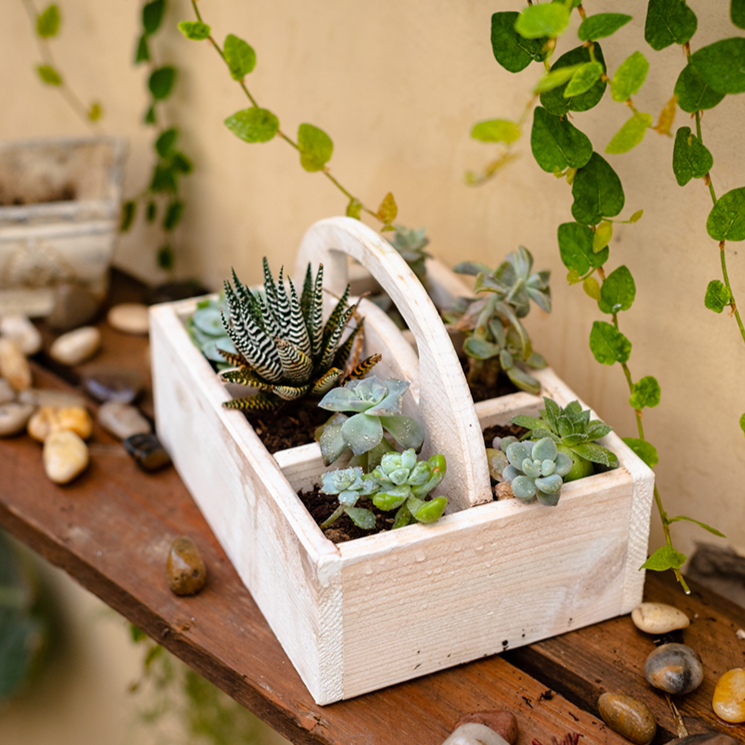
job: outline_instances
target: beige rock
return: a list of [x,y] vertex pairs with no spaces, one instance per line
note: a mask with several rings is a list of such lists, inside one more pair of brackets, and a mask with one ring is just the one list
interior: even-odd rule
[[112,327],[121,332],[133,335],[147,335],[149,331],[149,318],[148,307],[143,304],[133,303],[124,303],[111,308],[107,316],[107,320]]
[[7,403],[14,400],[16,396],[16,393],[7,381],[1,378],[0,379],[0,405]]
[[32,377],[29,364],[19,345],[14,340],[2,337],[0,337],[0,377],[5,378],[12,388],[17,391],[25,390],[31,386],[32,382]]
[[648,745],[654,738],[657,729],[656,720],[650,708],[643,702],[628,695],[611,693],[607,692],[599,696],[598,707],[601,717],[610,728],[635,745]]
[[633,623],[642,631],[651,634],[664,634],[676,630],[686,628],[691,624],[687,615],[672,606],[661,603],[645,602],[634,608],[631,614]]
[[123,440],[135,434],[151,433],[151,425],[140,413],[137,408],[129,405],[115,402],[106,402],[98,409],[98,420],[102,427],[115,436]]
[[441,745],[508,745],[507,741],[496,732],[486,725],[478,723],[467,723],[458,727]]
[[41,335],[38,330],[25,315],[12,313],[0,316],[0,336],[12,339],[17,343],[23,353],[27,356],[35,354],[42,349],[42,340]]
[[25,428],[28,421],[34,410],[35,407],[13,402],[0,405],[0,437],[12,436],[21,432]]
[[713,697],[713,708],[718,717],[727,722],[737,724],[745,722],[745,668],[735,668],[723,673],[716,685]]
[[43,459],[45,471],[49,479],[58,484],[67,484],[84,471],[89,462],[89,456],[88,449],[84,441],[73,432],[67,430],[50,434],[44,442]]
[[86,399],[79,395],[55,390],[30,388],[23,391],[18,394],[18,401],[27,404],[37,407],[42,406],[47,406],[57,408],[80,406],[86,406]]
[[62,335],[55,340],[50,349],[50,354],[52,358],[61,363],[70,366],[79,364],[93,356],[99,349],[101,342],[101,334],[97,328],[89,326],[80,328]]
[[32,416],[28,423],[28,434],[34,439],[44,443],[51,434],[63,431],[71,431],[81,438],[86,440],[92,433],[92,420],[87,410],[82,407],[77,406],[64,408],[42,407]]

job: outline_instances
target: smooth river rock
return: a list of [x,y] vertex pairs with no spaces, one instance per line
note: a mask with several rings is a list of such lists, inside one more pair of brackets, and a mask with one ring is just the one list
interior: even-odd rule
[[13,313],[0,316],[0,335],[13,340],[17,343],[24,355],[28,356],[33,355],[40,351],[42,347],[42,341],[40,332],[34,325],[25,315]]
[[58,408],[77,406],[86,406],[86,400],[81,396],[75,394],[62,391],[32,388],[23,391],[18,394],[18,401],[27,404],[34,406],[46,406]]
[[0,377],[4,378],[15,391],[22,391],[32,386],[32,376],[29,364],[19,345],[14,340],[3,337],[0,337]]
[[7,403],[15,399],[16,393],[7,381],[1,378],[0,379],[0,405]]
[[670,741],[666,745],[742,745],[737,740],[723,733],[700,733],[702,734],[691,735]]
[[508,745],[507,741],[500,735],[489,727],[483,724],[474,722],[464,724],[458,727],[441,745]]
[[138,397],[145,385],[143,376],[135,370],[106,365],[92,365],[86,367],[81,371],[82,375],[81,382],[86,392],[99,401],[109,401],[126,404],[131,403]]
[[170,457],[156,436],[152,434],[137,434],[127,438],[123,441],[123,445],[126,451],[132,456],[139,467],[146,472],[153,472],[162,469],[171,463]]
[[149,319],[148,308],[146,305],[137,303],[124,303],[112,307],[107,315],[107,319],[110,325],[115,329],[121,332],[133,335],[143,336],[148,334],[149,330]]
[[683,695],[689,693],[697,688],[703,680],[704,674],[704,668],[700,657],[696,651],[684,644],[672,643],[661,645],[650,654],[645,664],[644,673],[646,679],[653,686],[671,694]]
[[71,431],[84,440],[90,437],[92,433],[92,420],[87,410],[83,407],[76,406],[63,408],[43,407],[34,413],[28,423],[28,434],[34,439],[43,443],[51,434],[63,431]]
[[89,456],[88,449],[84,441],[73,432],[65,430],[48,435],[44,443],[43,458],[45,472],[49,479],[58,484],[67,484],[84,471],[89,462]]
[[50,349],[50,356],[55,360],[67,366],[75,366],[92,357],[99,349],[101,342],[101,332],[95,327],[89,326],[80,328],[62,335],[55,340]]
[[615,732],[636,745],[647,745],[654,739],[657,728],[656,721],[653,713],[645,703],[628,695],[612,693],[604,693],[599,697],[598,706],[601,717],[606,724]]
[[717,716],[727,722],[737,724],[745,722],[745,668],[735,668],[723,673],[716,685],[713,697],[713,709]]
[[515,745],[519,734],[517,721],[515,717],[511,712],[500,710],[488,710],[466,714],[461,717],[456,724],[456,728],[469,723],[478,723],[486,726],[493,730],[511,745]]
[[119,439],[124,440],[135,435],[151,433],[151,425],[141,414],[138,409],[127,404],[112,402],[107,402],[98,409],[98,420],[102,427]]
[[690,620],[686,614],[672,606],[661,603],[645,602],[633,609],[631,616],[633,622],[637,628],[646,633],[659,635],[686,628],[690,625]]
[[5,437],[14,435],[22,432],[25,428],[29,419],[34,411],[34,407],[19,403],[14,402],[11,402],[0,405],[0,437]]
[[172,543],[167,560],[167,574],[170,588],[176,595],[192,595],[200,591],[205,583],[207,574],[206,567],[198,549],[192,539],[187,536],[181,536]]

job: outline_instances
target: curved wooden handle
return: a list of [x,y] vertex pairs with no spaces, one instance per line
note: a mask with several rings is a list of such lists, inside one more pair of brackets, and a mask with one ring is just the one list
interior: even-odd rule
[[351,256],[367,269],[392,299],[415,337],[419,356],[419,415],[426,433],[424,456],[440,453],[446,456],[448,471],[446,483],[449,500],[455,511],[493,500],[483,438],[468,386],[455,350],[438,312],[424,288],[399,253],[374,231],[353,218],[335,217],[317,222],[306,232],[298,252],[296,274],[302,277],[309,262],[315,267],[320,263],[324,263],[324,287],[337,296],[342,295],[347,283],[347,256]]

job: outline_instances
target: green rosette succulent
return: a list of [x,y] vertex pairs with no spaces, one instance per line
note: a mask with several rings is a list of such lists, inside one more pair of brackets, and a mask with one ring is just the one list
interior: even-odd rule
[[509,483],[516,498],[527,504],[537,500],[543,505],[554,506],[558,503],[564,476],[569,473],[573,465],[571,458],[566,454],[559,451],[553,440],[547,437],[534,442],[526,441],[520,442],[511,437],[504,437],[501,442],[500,447],[506,455],[509,464],[502,470],[502,479]]
[[365,474],[360,466],[326,472],[322,476],[321,492],[330,495],[338,495],[339,506],[329,518],[320,525],[321,529],[328,527],[344,514],[348,515],[355,525],[363,529],[373,529],[376,524],[376,517],[370,509],[355,507],[360,497],[367,497],[373,494],[378,488],[378,482],[372,474]]
[[[199,301],[195,311],[187,320],[185,324],[190,337],[195,346],[203,353],[206,358],[215,364],[218,370],[224,370],[231,366],[225,359],[220,350],[230,353],[235,354],[236,350],[232,342],[223,328],[221,309],[225,309],[224,295],[220,295],[219,300],[209,299]],[[225,315],[229,322],[229,311]]]
[[432,256],[424,250],[429,243],[425,228],[413,229],[397,226],[393,238],[388,240],[391,244],[401,255],[421,282],[426,286],[426,259]]
[[[320,402],[319,407],[336,413],[323,428],[318,439],[324,462],[326,466],[338,459],[348,447],[356,457],[361,457],[372,452],[378,458],[386,451],[392,449],[383,436],[386,432],[403,448],[420,449],[425,436],[422,427],[416,420],[401,413],[402,399],[410,384],[406,381],[396,380],[381,381],[375,375],[361,380],[353,380],[328,392]],[[354,412],[352,416],[347,416],[341,412]],[[370,469],[369,456],[365,465]]]
[[574,468],[565,476],[564,481],[569,481],[591,475],[595,472],[593,463],[608,468],[616,468],[619,464],[617,456],[611,451],[594,441],[612,432],[612,427],[599,420],[591,420],[591,413],[589,409],[583,410],[578,401],[573,401],[563,408],[548,397],[544,397],[545,408],[539,412],[540,417],[521,415],[513,417],[509,422],[530,429],[529,439],[534,440],[549,438],[557,445],[558,449],[571,457]]
[[377,493],[371,499],[379,509],[386,511],[398,509],[393,527],[395,529],[408,524],[413,520],[424,523],[432,523],[440,518],[447,504],[446,497],[438,497],[429,501],[424,499],[444,478],[446,471],[446,462],[443,455],[437,454],[424,461],[418,461],[414,448],[409,448],[402,453],[392,452],[383,455],[380,464],[372,473],[379,485]]

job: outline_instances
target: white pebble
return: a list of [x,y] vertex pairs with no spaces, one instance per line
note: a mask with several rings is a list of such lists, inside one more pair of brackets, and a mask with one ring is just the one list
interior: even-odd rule
[[119,439],[123,440],[135,434],[146,434],[151,432],[151,425],[140,413],[137,408],[129,405],[115,402],[107,402],[100,406],[98,413],[98,420],[102,427]]
[[17,343],[11,339],[0,337],[0,377],[5,378],[12,388],[17,391],[25,390],[31,386],[32,382],[32,377],[30,367],[28,361]]
[[7,403],[14,400],[15,396],[15,392],[8,382],[0,377],[0,405]]
[[12,402],[0,405],[0,437],[5,437],[17,434],[25,428],[29,419],[34,411],[34,406],[32,406]]
[[741,640],[745,640],[745,630],[741,629],[737,629],[736,633],[736,637]]
[[691,622],[686,614],[672,606],[661,603],[645,602],[634,608],[631,615],[633,623],[642,631],[651,634],[663,634],[680,629],[687,628]]
[[37,353],[42,347],[42,340],[40,332],[25,315],[13,313],[14,314],[6,314],[0,317],[0,335],[14,340],[19,346],[24,355],[29,356]]
[[441,745],[509,745],[506,740],[488,726],[478,723],[467,723],[457,728]]
[[85,442],[76,434],[68,430],[64,430],[49,435],[44,442],[43,457],[45,472],[50,480],[59,484],[67,484],[84,471],[89,462],[89,453]]
[[52,345],[50,351],[51,357],[60,363],[70,366],[79,364],[93,356],[99,349],[101,342],[101,334],[97,328],[89,326],[80,328],[58,337]]
[[149,316],[148,307],[143,304],[133,303],[124,303],[111,308],[107,316],[107,320],[112,327],[121,332],[133,335],[147,335],[149,331]]

